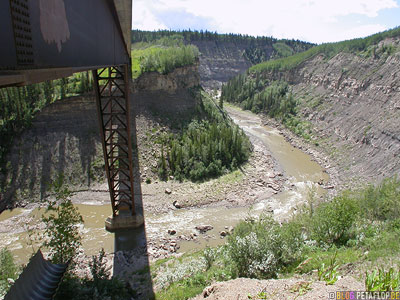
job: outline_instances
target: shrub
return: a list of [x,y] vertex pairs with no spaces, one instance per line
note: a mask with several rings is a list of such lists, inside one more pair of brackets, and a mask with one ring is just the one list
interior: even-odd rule
[[208,247],[203,251],[203,256],[206,263],[206,271],[210,269],[211,268],[213,264],[216,259],[217,254],[215,249]]
[[63,186],[63,176],[59,175],[58,179],[53,184],[53,188],[56,194],[56,201],[51,201],[48,205],[46,212],[49,215],[43,215],[42,220],[46,226],[44,233],[44,241],[43,245],[49,249],[50,253],[50,257],[53,263],[65,263],[74,258],[78,249],[81,245],[81,237],[77,225],[83,222],[82,216],[79,213],[77,208],[73,206],[72,202],[68,197],[72,194],[67,188]]
[[311,237],[320,245],[344,245],[351,237],[351,230],[358,215],[359,211],[356,201],[348,195],[344,194],[343,195],[335,197],[331,202],[320,204],[316,209],[311,221]]
[[257,220],[251,219],[246,221],[242,221],[235,229],[234,233],[229,237],[227,247],[228,255],[231,259],[238,276],[261,278],[273,278],[277,276],[277,272],[291,263],[297,260],[301,255],[301,249],[303,242],[301,232],[301,228],[297,228],[295,223],[289,223],[281,226],[269,216],[262,216]]
[[18,269],[14,262],[14,259],[11,253],[7,248],[3,248],[0,252],[0,297],[6,293],[9,289],[11,285],[8,281],[8,279],[13,279],[14,281],[17,277],[18,273]]

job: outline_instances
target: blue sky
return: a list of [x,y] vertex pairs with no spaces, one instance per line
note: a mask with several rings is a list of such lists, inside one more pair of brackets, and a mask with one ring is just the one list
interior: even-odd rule
[[216,31],[220,33],[238,33],[242,34],[272,36],[278,38],[298,39],[316,43],[331,42],[365,36],[395,27],[400,25],[400,0],[263,0],[133,0],[133,28],[145,30],[172,29],[177,30],[189,29]]

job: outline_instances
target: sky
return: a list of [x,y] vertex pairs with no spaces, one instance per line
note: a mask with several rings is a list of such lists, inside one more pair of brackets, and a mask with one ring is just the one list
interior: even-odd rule
[[316,43],[332,42],[367,36],[381,31],[400,26],[400,0],[263,0],[133,0],[132,29],[151,30],[165,29],[180,30],[188,29],[195,30],[206,30],[221,33],[238,33],[256,36],[271,36],[277,38],[296,39]]

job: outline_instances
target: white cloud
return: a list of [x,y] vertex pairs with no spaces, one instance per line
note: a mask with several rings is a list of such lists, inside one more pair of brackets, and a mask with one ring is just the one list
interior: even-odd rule
[[145,1],[133,1],[132,22],[132,28],[134,29],[149,30],[168,29],[163,23],[162,21],[158,20],[154,14],[154,9],[151,4]]
[[345,40],[351,39],[357,37],[364,37],[372,34],[375,33],[383,31],[387,29],[386,27],[380,24],[369,24],[367,25],[363,25],[355,27],[343,32],[336,33],[336,37],[334,32],[332,34],[329,39],[326,40],[326,42],[332,41]]
[[[273,0],[201,0],[134,0],[134,7],[145,7],[147,16],[144,21],[148,29],[151,21],[162,27],[162,21],[150,16],[152,11],[182,10],[195,16],[210,18],[216,26],[212,29],[221,32],[230,32],[257,35],[266,35],[281,38],[290,38],[303,39],[314,42],[323,42],[347,39],[370,34],[387,28],[375,21],[368,25],[353,23],[343,24],[339,21],[341,17],[362,16],[369,18],[375,18],[381,10],[399,7],[395,0]],[[135,20],[135,24],[140,24],[139,20]]]

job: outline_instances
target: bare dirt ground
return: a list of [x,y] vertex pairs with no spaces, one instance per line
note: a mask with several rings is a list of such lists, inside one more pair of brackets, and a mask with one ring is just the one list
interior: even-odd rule
[[203,292],[192,300],[208,299],[209,300],[246,300],[251,299],[255,300],[262,299],[288,299],[301,299],[305,300],[326,299],[336,299],[336,292],[341,291],[360,291],[364,290],[364,284],[349,276],[340,279],[333,285],[327,285],[322,281],[316,281],[311,279],[305,280],[300,278],[260,280],[240,278],[221,283],[217,283],[205,288]]

